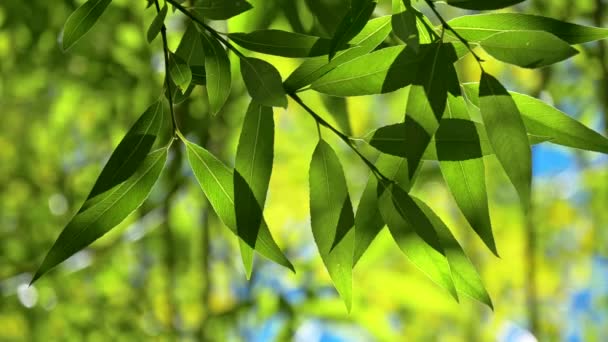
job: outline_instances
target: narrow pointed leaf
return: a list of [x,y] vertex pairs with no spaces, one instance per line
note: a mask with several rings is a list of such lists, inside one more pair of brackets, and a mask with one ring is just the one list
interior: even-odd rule
[[[556,36],[570,44],[579,44],[608,38],[608,28],[602,28],[579,25],[541,16],[519,13],[490,13],[477,15],[461,16],[449,21],[450,26],[458,32],[463,37],[471,42],[479,42],[497,33],[508,31],[516,32],[521,31],[542,31],[550,33]],[[453,34],[448,31],[448,35]]]
[[[194,174],[211,205],[222,222],[232,231],[237,235],[237,226],[235,214],[233,172],[207,150],[191,142],[186,141],[188,159]],[[262,220],[254,247],[246,244],[241,244],[244,253],[243,258],[254,249],[267,258],[293,271],[294,269],[292,265],[282,252],[272,237],[265,220]],[[242,237],[241,241],[246,242]]]
[[370,18],[376,6],[376,1],[372,0],[358,0],[352,2],[350,9],[347,12],[338,26],[330,43],[329,52],[329,59],[331,60],[335,55],[337,51],[343,47],[362,30]]
[[494,10],[509,7],[514,5],[526,1],[524,0],[431,0],[435,2],[440,1],[445,1],[450,5],[456,7],[464,9],[473,10]]
[[192,80],[192,73],[190,68],[186,61],[185,62],[182,58],[175,54],[171,54],[169,60],[170,66],[169,70],[172,80],[182,93],[187,90]]
[[[378,206],[378,182],[376,176],[370,173],[370,175],[356,211],[355,220],[355,248],[353,266],[357,263],[381,230],[385,224]],[[397,182],[403,189],[409,189],[409,181],[407,178],[407,162],[405,159],[385,154],[381,154],[375,164],[382,174]]]
[[201,41],[204,49],[205,59],[206,83],[210,109],[212,115],[216,115],[221,110],[230,94],[231,84],[231,77],[230,62],[223,46],[213,37],[208,36],[206,33],[201,33]]
[[414,201],[421,209],[429,219],[438,235],[440,239],[446,255],[450,268],[455,287],[458,293],[464,294],[472,298],[493,308],[493,305],[489,295],[483,284],[480,276],[475,267],[467,256],[462,248],[449,229],[445,224],[429,206],[417,198],[413,197]]
[[381,185],[378,189],[379,205],[380,211],[393,237],[403,252],[411,262],[437,284],[448,291],[454,298],[458,299],[450,268],[439,239],[430,220],[411,197],[400,187],[392,185],[387,186]]
[[201,33],[196,28],[195,24],[190,23],[187,28],[177,49],[175,54],[180,57],[190,66],[192,77],[192,84],[199,85],[206,85],[205,58],[205,54],[203,49]]
[[73,12],[68,18],[64,26],[62,44],[63,50],[66,51],[85,35],[94,25],[105,10],[112,0],[89,0]]
[[274,66],[267,62],[256,58],[241,58],[241,73],[247,89],[252,99],[261,104],[270,107],[287,107],[287,101],[286,94],[283,87],[281,76]]
[[213,20],[225,20],[238,15],[253,8],[251,4],[244,0],[198,0],[195,5],[196,6],[191,7],[192,12],[196,15]]
[[[600,134],[584,125],[563,112],[540,100],[526,95],[514,92],[509,92],[521,113],[524,124],[528,133],[532,135],[548,137],[551,143],[591,151],[599,152],[608,154],[608,139]],[[474,105],[479,105],[479,100],[476,94],[478,87],[478,83],[467,83],[465,87],[468,99],[472,101]]]
[[[442,174],[458,206],[473,229],[492,252],[498,255],[493,234],[489,213],[487,193],[485,182],[485,167],[483,158],[474,158],[466,160],[448,160],[452,151],[444,144],[436,144]],[[447,103],[445,117],[451,119],[470,120],[466,103],[463,97],[450,95]],[[473,153],[481,153],[481,144],[479,140],[479,134],[476,130],[472,130],[468,133],[472,141],[469,147]],[[438,129],[436,141],[440,141],[444,131]]]
[[338,66],[356,58],[365,55],[373,50],[384,41],[391,31],[390,22],[390,16],[385,16],[370,20],[361,32],[348,43],[355,46],[346,50],[337,52],[336,56],[329,62],[326,57],[322,57],[310,58],[303,62],[287,79],[284,83],[286,90],[290,92],[298,90],[312,83],[324,75]]
[[[262,106],[252,101],[245,116],[236,155],[234,178],[234,197],[236,216],[237,233],[250,245],[255,245],[263,218],[263,211],[273,165],[274,133],[273,108]],[[246,269],[249,275],[251,274],[251,265],[246,265]]]
[[309,180],[310,184],[310,198],[311,224],[314,238],[323,261],[337,290],[345,302],[347,309],[351,309],[353,251],[354,245],[354,217],[344,174],[338,157],[329,145],[325,141],[320,140],[314,152],[310,166]]
[[147,33],[147,39],[148,43],[150,43],[157,37],[160,32],[167,14],[168,8],[166,4],[164,5],[160,11],[160,13],[159,11],[149,27]]
[[498,159],[518,193],[523,207],[526,211],[529,207],[531,194],[531,152],[525,127],[518,109],[511,96],[501,84],[491,75],[483,73],[479,89],[479,101],[481,113],[488,134],[489,140]]
[[526,68],[538,68],[550,65],[565,60],[579,53],[577,50],[571,47],[568,43],[549,33],[541,31],[508,31],[495,34],[481,41],[480,44],[487,53],[500,61]]
[[310,85],[315,91],[335,96],[355,96],[379,94],[391,92],[411,84],[414,80],[420,63],[425,57],[425,53],[428,49],[421,46],[421,51],[417,54],[410,49],[407,49],[403,46],[395,46],[379,50],[354,59],[338,66],[314,82]]
[[329,39],[281,30],[267,29],[269,30],[260,30],[249,33],[231,33],[229,36],[233,42],[249,50],[266,54],[287,57],[310,57],[326,55],[329,51],[330,41]]
[[392,19],[391,20],[393,32],[405,43],[416,51],[419,49],[420,43],[420,39],[418,31],[417,20],[417,11],[413,7],[409,6],[406,10],[392,15]]

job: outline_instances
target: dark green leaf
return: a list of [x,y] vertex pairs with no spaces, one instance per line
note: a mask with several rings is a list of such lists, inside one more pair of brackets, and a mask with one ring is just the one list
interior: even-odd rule
[[234,33],[228,34],[232,41],[249,50],[266,54],[287,57],[310,57],[326,55],[329,50],[330,40],[323,38],[286,31],[285,30],[260,30],[249,33]]
[[[193,22],[189,23],[185,32],[175,53],[177,55],[183,59],[190,67],[193,75],[193,83],[195,77],[194,73],[197,73],[197,77],[204,79],[205,75],[204,69],[205,61],[205,54],[203,48],[201,35]],[[197,84],[205,84],[204,80],[201,82],[195,82]]]
[[182,58],[175,54],[171,54],[169,59],[170,67],[169,71],[172,79],[176,86],[183,92],[188,88],[192,80],[192,75],[191,70],[187,63]]
[[221,109],[225,103],[230,93],[231,85],[231,77],[230,62],[226,53],[222,45],[214,38],[202,32],[201,39],[205,56],[205,65],[207,90],[209,101],[210,111],[212,115],[216,115]]
[[213,20],[225,20],[238,15],[253,8],[251,4],[244,0],[197,0],[195,4],[191,9],[195,15],[198,15]]
[[413,7],[409,6],[406,10],[392,15],[392,20],[391,18],[393,32],[405,43],[416,51],[418,50],[420,43],[420,39],[418,31],[417,20],[417,11]]
[[346,46],[349,41],[360,33],[370,18],[376,6],[376,0],[358,0],[356,1],[352,1],[350,9],[347,12],[338,26],[331,41],[329,51],[329,59],[331,60],[335,55],[338,50]]
[[483,72],[479,89],[479,101],[481,113],[488,135],[489,140],[498,159],[518,193],[523,207],[526,211],[529,207],[531,195],[531,152],[525,127],[518,109],[514,101],[497,79]]
[[147,33],[147,39],[148,43],[150,43],[157,37],[160,32],[167,14],[168,8],[166,4],[162,8],[157,14],[153,21],[149,27]]
[[66,21],[63,32],[62,46],[64,51],[69,49],[71,47],[91,29],[105,10],[112,0],[89,0],[73,12]]
[[[492,13],[488,14],[483,14],[458,17],[449,21],[450,26],[456,30],[462,36],[469,41],[474,42],[479,42],[497,33],[508,31],[544,31],[550,33],[571,44],[578,44],[608,38],[608,28],[601,28],[584,26],[565,22],[555,19],[534,15],[518,13]],[[448,30],[447,34],[451,34]]]
[[340,65],[370,52],[378,46],[387,37],[391,30],[390,23],[390,15],[370,20],[361,32],[354,38],[349,43],[356,46],[347,50],[338,52],[334,58],[328,63],[327,58],[323,57],[310,58],[303,62],[287,79],[284,84],[286,90],[290,92],[298,90],[312,83],[328,72]]
[[[444,178],[460,209],[473,229],[480,237],[486,245],[494,254],[498,255],[493,235],[488,206],[488,201],[485,180],[485,167],[483,158],[477,158],[465,160],[449,160],[453,150],[445,144],[436,144],[437,152],[440,160],[440,167]],[[470,118],[465,100],[462,96],[449,95],[444,118],[468,121]],[[478,130],[470,130],[468,135],[472,142],[467,148],[472,152],[481,154],[481,145]],[[436,134],[436,142],[440,141],[445,131],[440,129]]]
[[54,267],[98,239],[121,222],[130,214],[141,205],[146,198],[162,171],[167,154],[167,148],[162,148],[156,151],[149,153],[159,133],[163,123],[163,102],[157,102],[148,109],[132,127],[115,150],[97,180],[85,202],[78,212],[66,226],[50,250],[33,278],[33,282]]
[[409,260],[432,280],[450,293],[454,298],[459,299],[452,278],[450,267],[445,255],[438,236],[431,222],[410,195],[398,186],[392,185],[384,186],[379,184],[378,188],[379,208],[383,218],[396,242]]
[[481,41],[480,44],[488,54],[501,61],[526,68],[539,68],[559,62],[578,54],[577,50],[571,47],[568,43],[549,33],[541,31],[508,31],[495,34]]
[[436,2],[439,1],[446,1],[449,5],[460,8],[472,10],[494,10],[509,7],[514,5],[526,1],[524,0],[432,0]]
[[352,287],[352,274],[354,239],[354,220],[352,207],[342,167],[337,156],[331,147],[325,141],[320,140],[314,152],[310,166],[309,180],[310,184],[310,198],[311,224],[314,238],[324,263],[337,289],[349,311],[351,307]]
[[256,58],[241,58],[241,73],[247,89],[252,99],[263,105],[271,107],[287,107],[287,100],[285,92],[283,88],[281,76],[274,66],[267,62]]
[[[252,101],[245,116],[236,155],[234,178],[234,197],[236,217],[237,232],[249,246],[254,246],[258,236],[260,225],[263,220],[263,210],[273,165],[274,131],[274,125],[272,108],[263,106]],[[251,264],[246,265],[247,275],[251,274]]]
[[415,202],[425,214],[432,224],[439,237],[449,264],[452,277],[455,287],[458,293],[462,293],[487,305],[491,308],[493,308],[492,302],[475,267],[471,262],[458,242],[443,221],[435,214],[431,208],[419,199],[412,197]]
[[[191,142],[186,141],[188,159],[195,176],[199,183],[209,202],[220,219],[230,230],[237,234],[237,227],[234,202],[234,193],[233,172],[207,150]],[[294,269],[292,265],[282,252],[272,237],[265,220],[262,220],[258,233],[257,241],[255,242],[255,246],[250,246],[241,238],[241,250],[245,265],[249,263],[248,258],[249,260],[253,247],[262,255],[275,262],[293,271]]]

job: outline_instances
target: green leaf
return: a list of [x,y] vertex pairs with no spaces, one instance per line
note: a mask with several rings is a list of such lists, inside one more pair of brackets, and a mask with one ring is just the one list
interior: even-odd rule
[[460,8],[472,10],[494,10],[509,7],[514,5],[526,1],[524,0],[433,0],[434,2],[441,1],[446,1],[449,5]]
[[336,56],[328,63],[327,58],[323,57],[310,58],[303,62],[287,79],[284,83],[285,89],[289,92],[293,92],[302,88],[312,83],[328,72],[340,65],[370,52],[383,42],[389,34],[391,30],[390,23],[390,16],[385,16],[370,20],[361,32],[354,38],[349,43],[356,46],[343,51],[337,52]]
[[538,68],[550,65],[565,60],[579,53],[577,50],[571,47],[568,43],[549,33],[541,31],[507,31],[495,34],[481,41],[480,44],[488,54],[501,61],[526,68]]
[[249,33],[231,33],[228,35],[232,41],[249,50],[266,54],[287,57],[310,57],[326,55],[329,51],[330,40],[328,39],[281,30],[267,29],[269,30],[260,30]]
[[167,14],[168,8],[166,4],[165,4],[162,9],[159,11],[149,27],[147,33],[147,39],[148,43],[150,43],[157,37],[160,32]]
[[216,115],[221,110],[230,94],[231,84],[231,78],[230,61],[222,45],[213,37],[211,37],[204,33],[201,33],[201,41],[203,46],[205,57],[206,82],[209,101],[210,111],[212,115]]
[[[483,158],[477,158],[465,160],[449,160],[452,149],[444,144],[436,144],[437,151],[440,161],[441,172],[458,206],[473,229],[492,252],[498,256],[490,220],[486,187],[485,182],[485,167]],[[449,95],[444,117],[459,120],[470,120],[466,102],[462,96]],[[479,133],[475,130],[471,130],[468,135],[472,141],[468,148],[481,155],[481,144],[479,140]],[[438,130],[436,141],[440,141],[445,131]]]
[[[450,91],[458,91],[458,81],[456,71],[453,65],[457,58],[452,45],[439,42],[432,45],[426,59],[420,64],[418,74],[410,90],[407,103],[403,135],[408,138],[408,142],[400,147],[405,150],[408,161],[409,178],[412,179],[433,136],[439,127],[439,123],[445,111],[448,93]],[[448,88],[456,86],[456,90]]]
[[[252,101],[245,116],[236,154],[234,178],[234,196],[237,232],[249,246],[255,246],[261,224],[263,220],[263,210],[273,165],[274,131],[273,113],[272,108],[259,105]],[[249,276],[251,273],[251,263],[245,267]]]
[[205,80],[206,75],[204,67],[205,65],[205,54],[203,48],[201,35],[194,23],[190,22],[187,27],[185,32],[175,53],[175,54],[183,59],[190,67],[192,75],[192,83],[199,85],[205,85],[206,81]]
[[528,211],[531,195],[531,152],[525,127],[518,109],[512,98],[499,81],[487,73],[483,73],[481,79],[479,90],[479,101],[481,113],[488,135],[489,139],[498,159],[518,193],[524,210]]
[[148,109],[132,127],[117,147],[102,171],[85,202],[77,213],[65,227],[48,253],[33,278],[32,283],[57,265],[95,241],[121,222],[143,203],[159,176],[164,166],[167,154],[167,148],[162,148],[153,152],[149,153],[159,134],[164,119],[163,114],[162,102],[157,102]]
[[267,62],[256,58],[241,58],[241,73],[248,92],[253,100],[263,105],[271,107],[287,107],[287,100],[285,92],[283,88],[281,76],[274,66]]
[[253,8],[253,6],[248,2],[244,0],[198,0],[193,7],[191,7],[192,12],[196,15],[213,20],[225,20],[234,17]]
[[460,245],[444,222],[439,218],[427,204],[417,198],[412,197],[414,201],[421,209],[432,224],[439,237],[449,264],[453,281],[456,289],[458,293],[462,293],[487,305],[493,309],[493,305],[491,300],[474,265],[471,262]]
[[[378,206],[378,182],[376,176],[370,172],[367,183],[356,211],[355,220],[355,247],[354,251],[353,266],[357,263],[384,226],[384,222]],[[407,160],[389,155],[385,154],[381,154],[374,165],[386,176],[400,184],[403,189],[409,189],[409,181],[407,178]]]
[[[571,44],[578,44],[608,38],[608,29],[585,26],[565,22],[555,19],[534,15],[518,13],[491,13],[465,16],[458,17],[449,21],[450,26],[458,32],[463,37],[471,42],[479,42],[497,33],[508,31],[544,31],[550,33]],[[452,34],[448,30],[446,34]]]
[[314,152],[310,166],[309,180],[310,184],[310,198],[311,224],[314,238],[323,261],[338,291],[345,302],[347,308],[350,312],[352,292],[352,274],[354,239],[354,232],[353,228],[354,222],[353,212],[344,174],[339,159],[331,147],[325,141],[320,140]]
[[413,7],[409,6],[406,10],[392,15],[392,19],[391,20],[393,32],[405,43],[416,51],[418,50],[420,43],[420,37],[418,31],[417,20],[417,11]]
[[426,46],[421,46],[420,53],[417,54],[413,51],[402,46],[393,46],[370,53],[341,64],[312,83],[312,89],[325,94],[336,96],[356,96],[388,93],[404,87],[412,83],[415,78],[420,63],[425,57],[427,50]]
[[62,46],[64,51],[66,51],[70,48],[88,32],[94,25],[105,10],[112,0],[89,0],[73,12],[69,17],[64,25]]
[[171,78],[177,87],[183,92],[188,88],[192,80],[192,73],[190,68],[186,62],[182,58],[175,54],[171,54],[169,60],[170,66],[169,70]]
[[[187,151],[188,159],[194,174],[198,181],[209,202],[220,219],[228,228],[238,236],[235,211],[234,194],[233,172],[207,150],[189,141],[185,141]],[[267,258],[293,271],[293,266],[290,262],[284,255],[274,240],[264,219],[262,220],[254,246],[249,246],[244,239],[241,236],[239,240],[245,242],[240,244],[243,258],[247,258],[253,248]],[[245,264],[249,263],[244,260]]]
[[349,9],[338,26],[330,42],[329,55],[330,60],[334,57],[337,51],[346,45],[349,41],[360,33],[370,18],[376,6],[376,1],[372,0],[353,0]]
[[[509,92],[521,113],[524,124],[529,135],[545,137],[552,143],[579,149],[604,153],[608,154],[608,139],[600,134],[582,124],[565,113],[538,99],[522,94],[514,92]],[[468,83],[463,86],[467,94],[467,98],[475,105],[479,105],[477,94],[478,83]]]
[[379,209],[393,237],[403,252],[411,262],[437,284],[448,291],[454,298],[458,299],[449,264],[438,236],[431,222],[410,195],[398,186],[392,185],[385,186],[381,183],[378,187]]

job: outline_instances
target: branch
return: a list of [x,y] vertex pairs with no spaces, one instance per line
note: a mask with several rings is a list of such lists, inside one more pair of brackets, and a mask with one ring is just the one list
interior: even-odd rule
[[[179,130],[176,119],[173,106],[173,102],[171,85],[170,81],[169,50],[167,41],[166,28],[164,22],[161,28],[161,33],[163,44],[164,55],[165,65],[165,82],[167,89],[169,103],[171,115],[172,123],[173,136],[179,134]],[[158,0],[155,0],[155,6],[158,14],[160,12],[160,8]]]

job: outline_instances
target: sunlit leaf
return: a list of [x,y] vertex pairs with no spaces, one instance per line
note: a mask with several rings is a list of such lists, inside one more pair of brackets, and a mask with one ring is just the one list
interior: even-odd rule
[[399,186],[391,185],[385,186],[380,183],[378,187],[379,209],[393,237],[403,252],[411,262],[437,284],[448,291],[454,298],[459,299],[452,278],[450,267],[439,238],[431,222],[412,197]]
[[241,73],[247,89],[253,100],[263,105],[271,107],[287,107],[287,101],[286,94],[283,87],[281,77],[277,69],[269,63],[260,59],[254,58],[241,58]]
[[62,45],[64,51],[69,49],[71,47],[87,33],[94,25],[105,10],[112,0],[89,0],[74,11],[68,18],[65,24],[63,32]]
[[362,30],[370,18],[376,6],[376,0],[351,0],[351,6],[342,19],[335,32],[330,42],[329,55],[330,60],[335,56],[336,52],[344,46]]
[[[191,142],[186,141],[188,159],[194,174],[198,181],[209,202],[220,219],[231,231],[238,235],[235,211],[234,194],[233,172],[207,150]],[[254,249],[262,255],[271,260],[293,271],[294,269],[292,265],[282,252],[274,240],[264,219],[262,220],[254,246],[247,245],[246,240],[242,239],[240,240],[246,243],[241,243],[242,252],[244,257]]]
[[[263,220],[263,210],[273,165],[274,143],[274,125],[272,108],[259,105],[255,102],[251,102],[244,119],[243,125],[236,154],[234,178],[234,197],[236,216],[237,233],[247,244],[255,246],[260,226]],[[246,265],[247,274],[251,275],[251,264]]]
[[481,41],[480,44],[488,54],[501,61],[526,68],[538,68],[550,65],[565,60],[579,53],[577,50],[571,47],[568,43],[549,33],[541,31],[507,31],[495,34]]
[[229,36],[232,41],[249,50],[266,54],[287,57],[310,57],[326,55],[329,51],[330,39],[323,38],[286,31],[278,30],[260,30],[249,33],[230,33]]
[[143,203],[157,180],[164,166],[167,155],[167,148],[162,148],[153,152],[149,153],[159,135],[163,122],[163,102],[157,102],[148,109],[132,127],[115,150],[101,173],[82,207],[64,228],[33,277],[33,282],[54,267],[101,237],[121,222]]
[[[509,92],[520,111],[525,127],[529,134],[546,137],[552,143],[580,149],[604,153],[608,154],[608,139],[600,134],[582,124],[565,113],[538,99],[522,94],[514,92]],[[466,83],[464,88],[467,94],[467,98],[472,101],[474,105],[479,105],[479,100],[477,95],[478,83]]]
[[253,8],[253,6],[248,2],[244,0],[197,0],[195,4],[191,9],[194,14],[213,20],[225,20],[238,15]]
[[[436,144],[437,151],[440,161],[441,172],[458,206],[473,229],[492,252],[498,255],[495,243],[489,214],[488,201],[485,180],[485,167],[483,157],[464,160],[449,160],[452,150],[444,144]],[[444,118],[464,120],[470,120],[466,102],[462,96],[449,95]],[[468,134],[472,141],[468,148],[481,155],[481,145],[477,130],[470,130]],[[436,134],[436,142],[441,140],[444,131],[438,130]]]
[[149,27],[147,33],[147,39],[148,43],[150,43],[157,37],[160,32],[167,14],[168,8],[166,4],[164,5],[160,11],[160,13],[159,11]]
[[[497,33],[508,31],[516,32],[521,31],[544,31],[550,33],[571,44],[578,44],[608,38],[608,29],[578,25],[551,18],[528,14],[518,13],[490,13],[477,15],[461,16],[453,19],[448,22],[460,35],[469,41],[474,42],[479,42]],[[452,34],[448,30],[446,34]]]
[[488,135],[489,140],[498,159],[519,195],[523,207],[526,211],[530,206],[531,189],[531,152],[525,127],[518,109],[511,96],[495,77],[483,72],[479,89],[479,102],[481,113]]
[[389,34],[391,30],[390,23],[390,15],[370,20],[361,32],[348,43],[355,46],[346,50],[337,52],[336,56],[329,62],[326,57],[320,57],[310,58],[303,62],[287,79],[284,83],[285,89],[290,92],[300,89],[312,83],[328,72],[332,70],[338,66],[358,57],[365,55],[377,47]]
[[204,51],[205,59],[206,83],[210,109],[211,114],[215,115],[221,110],[230,94],[231,84],[231,77],[230,62],[223,46],[215,38],[203,33],[200,35]]
[[345,178],[340,161],[331,147],[325,141],[320,140],[314,152],[310,166],[309,180],[310,184],[310,201],[311,223],[314,238],[324,263],[337,289],[349,311],[351,307],[352,287],[352,273],[354,238],[354,216]]
[[171,78],[177,87],[183,92],[188,88],[192,80],[192,74],[191,70],[186,61],[185,62],[182,58],[175,54],[170,54],[169,62],[170,66],[169,70]]

